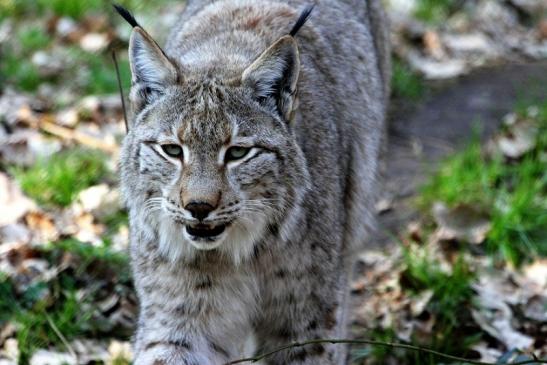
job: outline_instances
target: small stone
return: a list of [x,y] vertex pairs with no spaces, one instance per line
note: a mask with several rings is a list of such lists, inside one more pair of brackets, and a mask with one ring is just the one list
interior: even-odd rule
[[56,115],[56,122],[64,126],[70,127],[74,127],[79,121],[79,117],[78,112],[77,110],[73,108],[69,108],[61,111]]
[[56,25],[56,31],[59,36],[63,38],[67,37],[72,33],[76,32],[78,29],[77,23],[71,18],[67,17],[62,17],[64,18],[59,19]]
[[102,33],[89,33],[85,35],[80,39],[80,47],[88,52],[97,52],[101,51],[107,47],[109,41],[107,35]]

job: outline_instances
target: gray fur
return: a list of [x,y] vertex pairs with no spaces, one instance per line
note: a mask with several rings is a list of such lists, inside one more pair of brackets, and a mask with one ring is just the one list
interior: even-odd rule
[[[163,50],[140,28],[136,27],[129,42],[133,79],[131,98],[133,114],[121,157],[123,196],[130,213],[132,266],[141,308],[135,343],[136,365],[216,365],[245,356],[249,336],[254,336],[256,347],[250,351],[266,350],[296,340],[345,337],[348,288],[352,250],[364,241],[372,219],[375,174],[384,128],[389,72],[386,25],[379,4],[372,0],[318,0],[311,18],[294,38],[287,35],[306,4],[304,0],[274,1],[250,0],[218,1],[191,0]],[[316,345],[284,351],[268,359],[266,364],[344,364],[348,350],[342,345]],[[190,202],[200,202],[214,208],[204,222],[214,227],[231,223],[215,240],[194,239],[184,227],[198,224],[185,207]],[[233,143],[256,147],[241,161],[226,163],[222,156]],[[184,157],[169,157],[157,143],[183,145]]]

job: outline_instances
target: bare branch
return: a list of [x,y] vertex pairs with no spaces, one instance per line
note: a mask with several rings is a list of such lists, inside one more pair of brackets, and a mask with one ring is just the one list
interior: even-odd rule
[[248,362],[253,363],[257,362],[274,354],[291,348],[301,347],[313,344],[329,343],[334,344],[366,344],[370,345],[404,349],[432,354],[443,358],[474,365],[515,365],[538,364],[547,364],[547,360],[535,358],[531,360],[527,360],[513,363],[501,364],[497,364],[467,359],[442,353],[437,351],[422,347],[407,344],[388,342],[369,340],[336,339],[335,339],[318,339],[301,342],[297,342],[283,346],[266,353],[257,356],[231,361],[224,365],[230,365]]

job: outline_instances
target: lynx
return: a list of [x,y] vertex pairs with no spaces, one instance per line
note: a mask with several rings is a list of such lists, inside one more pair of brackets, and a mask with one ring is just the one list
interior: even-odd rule
[[[386,26],[378,0],[317,0],[308,22],[311,5],[304,0],[273,1],[259,0],[210,1],[189,0],[163,50],[125,9],[118,10],[134,27],[128,44],[132,81],[130,96],[132,113],[121,156],[121,186],[130,217],[130,251],[135,284],[140,302],[140,312],[135,340],[135,365],[217,365],[295,341],[346,337],[348,287],[354,251],[365,239],[373,219],[371,207],[375,197],[374,184],[383,135],[390,66]],[[264,360],[266,364],[345,364],[348,350],[343,345],[318,344],[282,351]]]

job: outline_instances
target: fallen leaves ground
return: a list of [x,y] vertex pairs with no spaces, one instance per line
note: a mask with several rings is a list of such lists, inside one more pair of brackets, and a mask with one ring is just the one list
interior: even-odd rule
[[[130,338],[138,311],[127,262],[127,219],[120,205],[116,174],[118,147],[124,133],[123,115],[109,50],[119,50],[126,93],[128,84],[127,60],[123,55],[129,32],[128,25],[114,18],[108,6],[95,2],[82,10],[78,2],[64,8],[62,1],[38,2],[29,7],[27,2],[0,2],[0,13],[14,12],[8,17],[0,16],[0,221],[0,365],[87,363],[126,364],[131,360]],[[490,213],[470,204],[454,206],[440,201],[406,231],[388,252],[365,251],[360,257],[357,276],[351,288],[360,302],[354,319],[355,336],[367,336],[421,344],[487,361],[515,355],[513,347],[547,357],[547,260],[535,254],[519,268],[493,259],[483,248],[492,225]],[[435,17],[417,21],[416,14],[424,14],[417,1],[390,0],[394,51],[401,64],[402,80],[409,80],[415,72],[429,79],[453,77],[484,65],[511,60],[538,59],[547,55],[546,19],[541,17],[541,2],[482,0],[449,10],[444,22]],[[536,140],[539,129],[532,109],[528,119],[509,114],[506,127],[484,150],[504,155],[511,164],[537,149]],[[438,363],[437,359],[395,351],[391,354],[376,348],[356,351],[357,363],[406,364]],[[162,6],[151,11],[137,1],[132,3],[141,23],[160,38],[177,17]],[[389,209],[389,202],[380,202],[379,211]]]
[[[354,335],[410,343],[477,360],[494,363],[507,354],[533,354],[539,358],[547,357],[547,264],[547,226],[544,219],[536,227],[540,232],[526,252],[526,258],[522,261],[510,262],[516,255],[508,254],[497,245],[492,219],[496,208],[482,204],[481,200],[459,203],[438,189],[430,198],[440,199],[426,205],[420,218],[402,231],[396,247],[381,251],[364,251],[359,258],[358,275],[352,286],[357,308],[354,320]],[[529,136],[528,153],[537,153],[538,172],[537,180],[541,187],[535,194],[543,217],[547,212],[546,197],[547,191],[545,145],[537,145],[547,128],[547,119],[533,119],[538,115],[536,106],[528,107],[527,116],[508,115],[505,119],[513,121],[483,146],[484,161],[477,159],[473,163],[480,166],[486,161],[501,159],[503,164],[524,166],[523,159],[519,162],[514,158],[532,158],[524,153],[515,156],[513,148],[508,148],[501,141],[508,136],[514,136],[522,124],[529,123],[535,134]],[[395,364],[406,363],[433,364],[442,360],[433,357],[396,351],[389,353],[366,350],[355,350],[362,364]],[[519,251],[533,233],[521,231],[522,237],[513,239],[514,248]],[[504,183],[520,176],[517,174],[497,182],[499,191],[490,195],[500,194]],[[456,169],[458,165],[447,163],[443,169],[450,166]],[[462,192],[466,186],[460,186]]]

